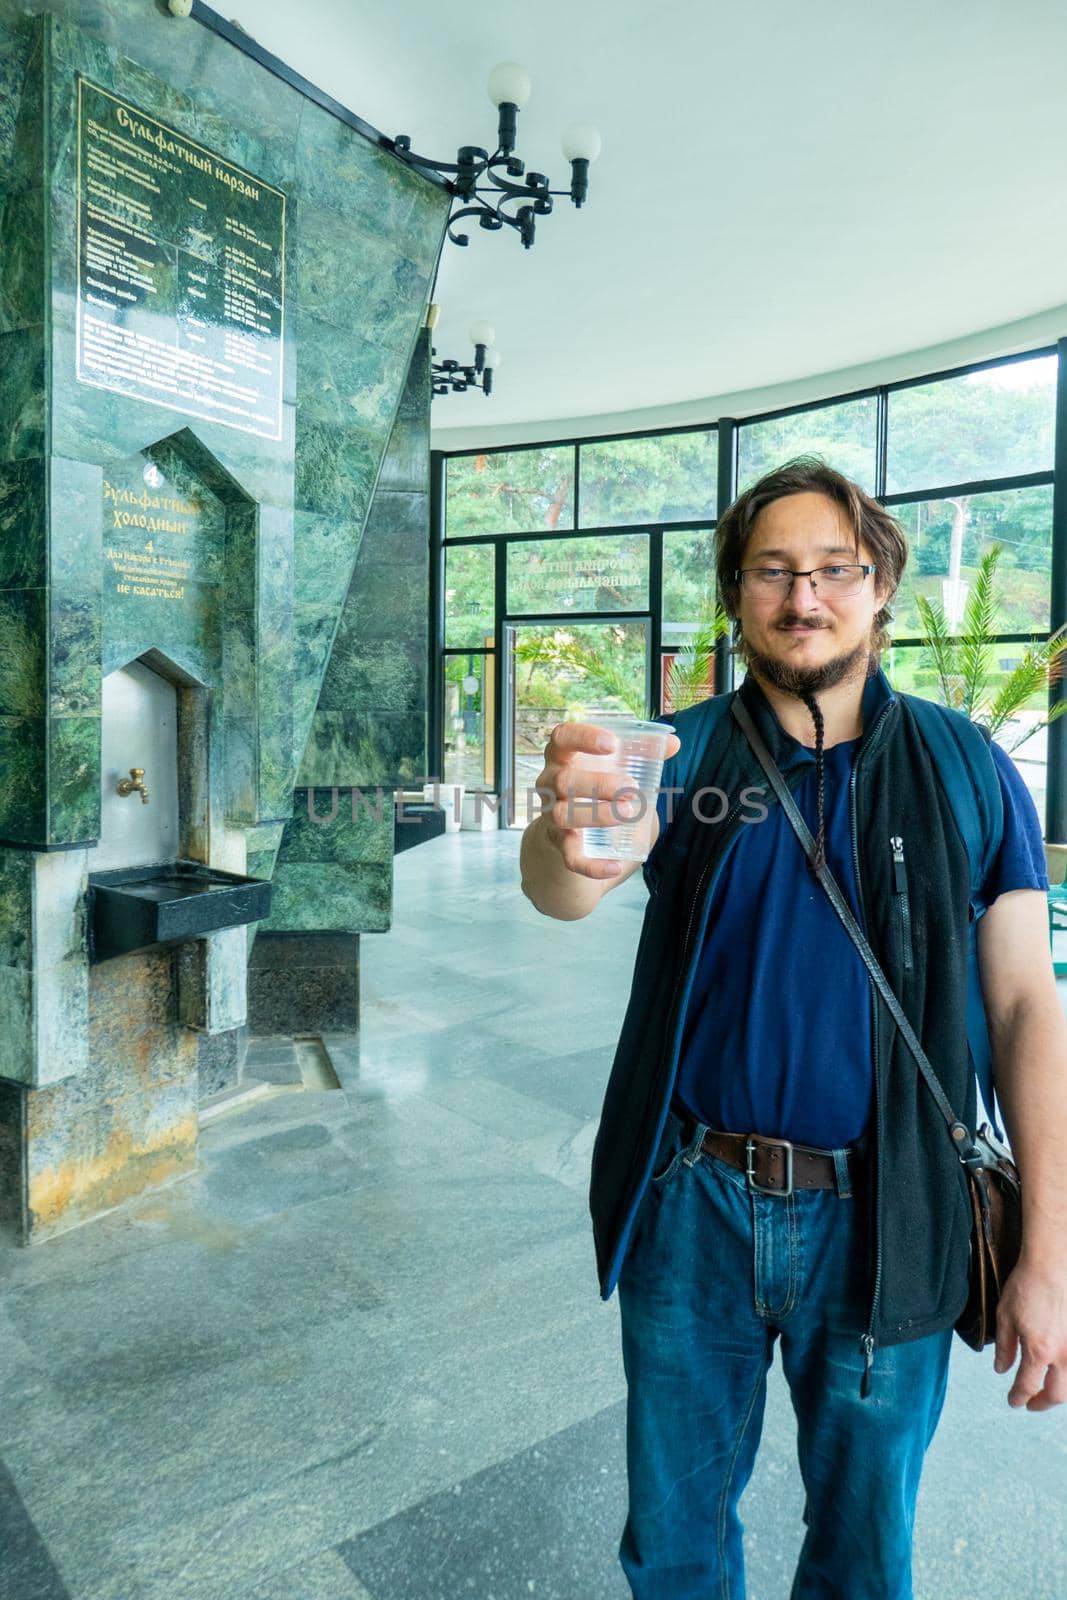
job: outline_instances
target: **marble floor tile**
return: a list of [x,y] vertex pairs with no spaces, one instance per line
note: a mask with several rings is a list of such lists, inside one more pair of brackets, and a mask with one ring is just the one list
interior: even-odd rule
[[624,1406],[617,1406],[525,1449],[340,1546],[345,1561],[376,1600],[454,1600],[466,1594],[485,1600],[622,1600],[631,1592],[614,1557],[626,1512]]
[[506,1084],[528,1097],[557,1108],[580,1120],[599,1119],[603,1098],[603,1088],[609,1074],[614,1054],[614,1039],[611,1044],[562,1055],[542,1055],[531,1061],[499,1055],[489,1070],[489,1075],[499,1083]]
[[460,1114],[476,1125],[518,1142],[547,1137],[561,1139],[574,1135],[578,1125],[574,1118],[538,1098],[483,1075],[467,1075],[458,1077],[439,1076],[428,1084],[423,1092],[426,1099]]
[[28,1513],[9,1471],[0,1462],[0,1594],[7,1600],[70,1600],[70,1594],[50,1556],[44,1540]]
[[233,1600],[377,1600],[355,1576],[340,1550],[327,1550],[284,1570],[252,1588],[233,1595]]
[[254,1053],[250,1050],[242,1068],[242,1079],[277,1084],[299,1084],[302,1080],[296,1048],[291,1042],[287,1049],[274,1051],[270,1053]]
[[[644,889],[636,879],[605,900],[588,928],[541,918],[518,891],[518,834],[451,834],[397,858],[394,928],[361,941],[361,1031],[326,1037],[339,1089],[299,1089],[236,1107],[201,1129],[198,1170],[185,1180],[38,1247],[0,1250],[0,1453],[6,1474],[0,1529],[19,1600],[526,1600],[622,1600],[615,1554],[625,1506],[618,1306],[599,1299],[587,1205],[589,1161],[640,930]],[[1012,1591],[1031,1600],[1060,1600],[1067,1591],[1067,1416],[1010,1413],[990,1360],[958,1347],[943,1421],[928,1457],[916,1532],[917,1596],[939,1600],[998,1592],[997,1545],[1011,1528]],[[763,1442],[744,1508],[751,1594],[786,1600],[803,1525],[791,1403],[777,1362],[771,1370]],[[271,1040],[257,1054],[289,1060],[287,1043]]]
[[586,999],[567,1008],[561,1004],[554,1008],[549,1003],[536,1007],[510,1007],[498,1016],[485,1018],[482,1025],[487,1034],[499,1040],[503,1049],[513,1044],[526,1049],[533,1046],[541,1057],[549,1058],[569,1055],[583,1049],[614,1047],[617,1042],[625,1008],[623,1003],[608,1002],[592,1004]]

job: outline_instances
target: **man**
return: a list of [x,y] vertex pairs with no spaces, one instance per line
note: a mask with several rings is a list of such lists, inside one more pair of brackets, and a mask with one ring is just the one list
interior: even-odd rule
[[[696,771],[706,799],[670,814],[664,791],[647,821],[649,903],[593,1160],[591,1200],[603,1297],[618,1283],[628,1395],[629,1513],[619,1555],[636,1600],[734,1600],[745,1593],[739,1498],[752,1471],[762,1423],[766,1374],[777,1339],[796,1415],[807,1524],[792,1600],[910,1600],[913,1516],[923,1458],[942,1410],[953,1327],[966,1299],[969,1217],[961,1167],[944,1122],[732,714],[708,721],[710,702],[677,714],[662,791],[711,725]],[[815,458],[802,458],[764,477],[725,512],[717,527],[717,579],[747,671],[741,695],[908,1016],[957,1116],[976,1127],[975,1077],[966,1032],[968,918],[978,914],[978,953],[999,1105],[1024,1185],[1024,1247],[997,1313],[996,1371],[1006,1372],[1022,1351],[1008,1403],[1038,1412],[1067,1400],[1067,1030],[1048,951],[1043,848],[1037,814],[1009,756],[990,747],[1004,802],[1004,837],[974,913],[966,848],[907,697],[894,693],[878,663],[908,549],[898,524],[857,486]],[[561,723],[550,738],[540,785],[559,797],[523,834],[522,889],[544,915],[586,917],[636,865],[584,858],[580,826],[621,821],[625,775],[582,770],[583,753],[606,748],[595,726]]]

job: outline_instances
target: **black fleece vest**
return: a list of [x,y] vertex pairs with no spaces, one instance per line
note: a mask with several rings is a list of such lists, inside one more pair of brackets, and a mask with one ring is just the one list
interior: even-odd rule
[[[970,869],[965,844],[906,696],[897,695],[864,727],[854,767],[854,838],[864,930],[957,1115],[973,1128],[977,1100],[966,1025]],[[710,888],[726,847],[752,811],[751,788],[768,808],[778,803],[734,718],[721,714],[699,767],[697,783],[727,791],[731,804],[719,823],[701,822],[683,803],[666,838],[639,940],[631,993],[607,1089],[593,1156],[590,1201],[602,1296],[612,1294],[661,1136],[676,1075],[685,1008],[704,933]],[[903,1342],[953,1325],[967,1298],[970,1222],[965,1176],[946,1127],[897,1028],[871,986],[876,1092],[868,1155],[874,1163],[868,1210],[871,1331],[879,1346]],[[749,676],[738,690],[792,791],[810,768],[784,734],[757,681]],[[911,927],[903,927],[900,896],[894,892],[892,836],[904,839]],[[912,958],[905,968],[905,939]]]

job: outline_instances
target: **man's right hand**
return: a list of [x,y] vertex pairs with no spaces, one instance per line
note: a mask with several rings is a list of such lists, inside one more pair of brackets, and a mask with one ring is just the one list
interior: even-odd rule
[[[609,755],[618,743],[611,731],[591,723],[565,722],[555,726],[545,747],[545,765],[537,781],[537,789],[543,792],[542,832],[546,843],[558,852],[565,867],[572,873],[596,880],[613,880],[621,877],[623,865],[632,870],[634,864],[584,856],[581,828],[595,826],[609,827],[633,821],[648,833],[650,849],[659,830],[655,804],[646,804],[643,816],[639,814],[642,802],[633,779],[621,767],[604,771],[599,761],[595,766],[582,758]],[[677,735],[668,735],[667,759],[681,747]],[[634,808],[627,812],[624,794],[634,796]]]

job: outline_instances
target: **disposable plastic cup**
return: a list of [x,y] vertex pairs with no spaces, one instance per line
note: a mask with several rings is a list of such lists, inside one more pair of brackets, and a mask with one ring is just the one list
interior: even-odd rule
[[580,830],[583,836],[582,853],[588,858],[643,861],[648,853],[648,812],[655,807],[669,738],[674,731],[671,725],[626,717],[604,717],[594,724],[615,735],[618,742],[615,752],[600,755],[582,754],[578,763],[586,771],[624,772],[629,780],[626,788],[635,787],[641,794],[638,813],[632,818],[607,826],[587,827]]

